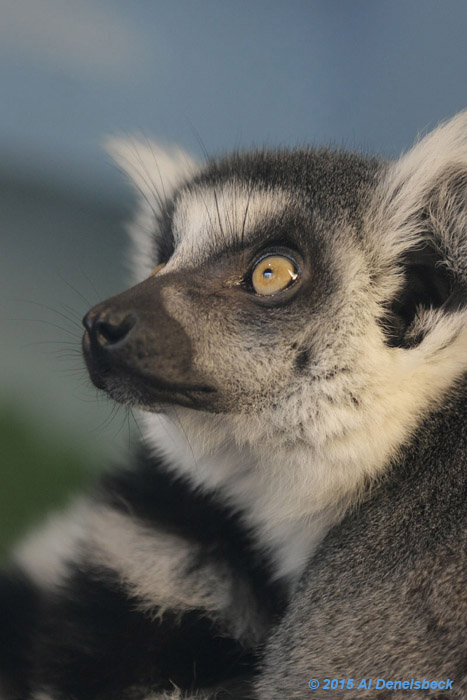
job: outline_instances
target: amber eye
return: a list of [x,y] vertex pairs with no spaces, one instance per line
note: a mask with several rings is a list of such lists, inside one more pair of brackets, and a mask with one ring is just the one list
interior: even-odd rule
[[294,264],[289,258],[283,256],[275,255],[266,257],[259,261],[253,270],[252,279],[252,284],[256,293],[263,296],[272,295],[281,291],[288,287],[298,276],[298,272]]

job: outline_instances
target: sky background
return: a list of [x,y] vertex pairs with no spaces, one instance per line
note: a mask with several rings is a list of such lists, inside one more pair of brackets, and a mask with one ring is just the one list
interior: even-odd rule
[[330,143],[392,155],[407,147],[418,132],[466,106],[467,4],[462,0],[248,0],[161,0],[131,3],[115,0],[2,0],[0,7],[0,146],[7,164],[42,172],[44,167],[62,178],[103,189],[113,177],[99,148],[103,135],[117,131],[139,131],[165,141],[173,141],[196,153],[200,152],[197,133],[210,153],[253,144]]
[[[101,147],[105,135],[124,132],[176,143],[201,158],[203,149],[214,155],[236,147],[317,144],[330,144],[394,157],[409,146],[418,135],[467,106],[467,2],[460,0],[157,0],[151,2],[119,0],[2,0],[0,7],[0,427],[2,414],[11,444],[21,442],[14,431],[30,435],[34,425],[41,439],[62,440],[98,454],[121,456],[130,441],[132,418],[117,411],[91,387],[79,355],[80,319],[90,306],[126,286],[124,261],[126,242],[124,227],[132,205],[132,192]],[[4,457],[15,474],[29,457]],[[14,416],[15,430],[8,421]]]

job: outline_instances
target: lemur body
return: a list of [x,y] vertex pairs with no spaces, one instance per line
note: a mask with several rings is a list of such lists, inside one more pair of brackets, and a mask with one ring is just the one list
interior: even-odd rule
[[[106,476],[94,495],[20,547],[2,585],[7,655],[0,662],[6,696],[82,700],[189,698],[308,698],[308,679],[424,676],[454,683],[446,697],[466,698],[467,452],[466,414],[467,328],[467,116],[462,114],[431,133],[395,164],[326,149],[238,154],[199,167],[181,151],[113,140],[109,148],[141,194],[140,211],[132,227],[136,287],[93,308],[85,318],[84,351],[92,381],[116,400],[143,409],[145,452],[130,470]],[[355,688],[326,690],[328,698],[355,698]],[[385,697],[408,697],[407,691],[386,691]],[[27,612],[17,615],[19,600]]]

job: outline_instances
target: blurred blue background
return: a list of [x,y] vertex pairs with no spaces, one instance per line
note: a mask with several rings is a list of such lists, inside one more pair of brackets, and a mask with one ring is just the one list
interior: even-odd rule
[[79,354],[80,319],[89,306],[126,286],[124,225],[132,206],[132,192],[100,147],[104,136],[115,132],[139,132],[164,142],[175,142],[202,158],[201,141],[210,154],[252,145],[329,144],[394,156],[409,147],[415,136],[467,106],[467,4],[462,0],[393,0],[379,3],[372,0],[156,0],[150,3],[101,0],[2,0],[0,7],[0,323],[0,553],[49,507],[58,505],[112,459],[124,459],[135,432],[133,417],[98,396],[88,380]]

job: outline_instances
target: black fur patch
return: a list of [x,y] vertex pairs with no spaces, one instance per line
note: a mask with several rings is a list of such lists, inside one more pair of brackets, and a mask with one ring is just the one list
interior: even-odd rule
[[424,334],[420,333],[416,334],[410,332],[410,328],[416,316],[420,309],[439,308],[448,304],[454,289],[454,281],[452,276],[446,268],[440,265],[440,257],[435,248],[427,243],[424,247],[410,252],[404,258],[401,264],[405,272],[405,282],[397,297],[392,303],[389,311],[382,323],[387,338],[387,342],[390,347],[412,348],[423,342]]
[[161,263],[167,263],[173,253],[175,248],[175,244],[172,226],[172,220],[174,208],[173,202],[166,202],[162,208],[161,213],[158,218],[157,234],[156,239],[157,253],[157,257],[154,261],[154,265]]
[[54,695],[64,699],[87,700],[121,700],[127,690],[136,686],[149,687],[155,690],[173,689],[173,684],[188,690],[194,687],[208,687],[239,674],[246,673],[255,660],[236,640],[223,637],[220,629],[200,611],[194,610],[183,614],[166,610],[162,616],[146,614],[138,610],[138,599],[129,597],[112,575],[104,570],[76,569],[70,578],[65,592],[51,601],[46,609],[35,655],[38,662],[35,677],[35,687],[51,688]]
[[297,374],[301,374],[307,369],[310,359],[310,355],[309,350],[305,349],[298,352],[295,359],[295,366]]
[[33,642],[37,629],[37,620],[41,597],[39,591],[25,575],[18,571],[3,572],[0,578],[0,689],[7,697],[20,698],[26,697],[28,693],[29,668]]

